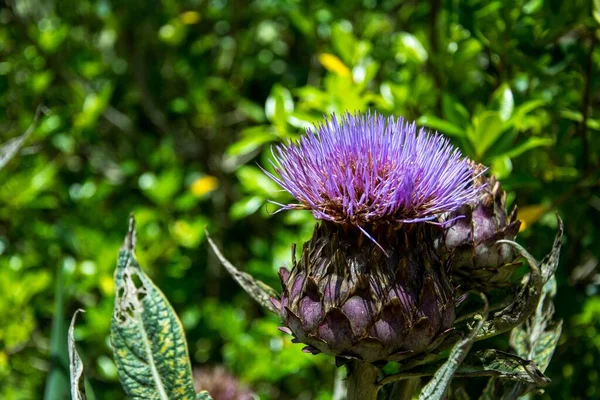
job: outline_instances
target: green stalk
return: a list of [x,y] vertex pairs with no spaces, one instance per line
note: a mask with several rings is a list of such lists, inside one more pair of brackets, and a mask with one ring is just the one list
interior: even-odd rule
[[380,371],[378,368],[369,363],[358,361],[352,361],[348,366],[348,377],[347,400],[376,400],[380,386],[377,382],[379,377]]

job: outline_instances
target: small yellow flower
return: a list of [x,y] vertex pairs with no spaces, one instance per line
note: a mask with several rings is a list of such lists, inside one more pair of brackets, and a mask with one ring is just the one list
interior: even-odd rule
[[321,53],[318,57],[320,62],[323,66],[323,67],[332,72],[340,76],[347,77],[351,76],[351,72],[349,68],[336,56],[332,54],[326,53]]
[[180,14],[179,18],[182,23],[186,25],[190,25],[198,23],[200,20],[200,15],[198,12],[194,11],[187,11]]
[[197,197],[201,197],[213,191],[218,188],[219,182],[217,178],[213,176],[206,175],[199,178],[194,181],[190,187],[190,190],[193,195]]

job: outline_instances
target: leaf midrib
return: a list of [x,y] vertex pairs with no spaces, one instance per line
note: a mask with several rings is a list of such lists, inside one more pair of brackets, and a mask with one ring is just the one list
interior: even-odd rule
[[142,335],[144,346],[147,356],[148,360],[148,364],[150,368],[153,378],[156,384],[156,388],[159,395],[162,400],[170,400],[166,392],[161,379],[155,363],[150,342],[147,334],[145,328],[145,324],[141,314],[139,310],[143,310],[143,306],[135,295],[135,302],[134,300],[135,308],[134,313],[137,325],[142,328],[140,330]]

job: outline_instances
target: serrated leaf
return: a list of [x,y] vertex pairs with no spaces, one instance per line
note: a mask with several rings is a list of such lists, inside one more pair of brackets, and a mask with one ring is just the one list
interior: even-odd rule
[[419,395],[419,400],[440,400],[444,397],[452,379],[468,353],[475,339],[482,327],[487,317],[488,307],[487,298],[482,294],[482,298],[484,301],[484,309],[480,316],[480,319],[467,337],[457,342],[452,349],[448,358],[439,368],[435,373],[433,377],[427,385],[422,390]]
[[213,399],[210,394],[206,391],[202,391],[196,395],[196,400],[213,400]]
[[133,399],[195,399],[196,395],[193,385],[187,346],[182,326],[174,311],[164,295],[144,273],[135,258],[135,221],[131,216],[129,230],[123,246],[120,251],[115,276],[115,304],[111,326],[111,341],[119,378],[127,395]]
[[80,357],[77,351],[74,338],[74,327],[77,315],[80,312],[86,312],[78,308],[73,315],[68,332],[69,367],[70,374],[71,400],[86,400],[85,389],[80,381],[83,375],[83,365]]
[[[562,329],[562,321],[552,321],[554,311],[553,298],[556,293],[556,280],[554,276],[558,262],[562,238],[563,224],[559,217],[559,230],[552,251],[540,264],[542,277],[546,280],[544,284],[538,305],[533,315],[522,325],[516,328],[511,332],[510,343],[519,356],[533,360],[542,373],[546,370],[559,340]],[[536,385],[517,384],[509,387],[505,396],[517,397],[528,393],[536,387]]]
[[551,251],[539,264],[522,246],[515,242],[506,240],[501,240],[496,243],[506,243],[511,245],[516,248],[527,262],[531,270],[528,278],[521,288],[514,301],[504,309],[494,314],[492,319],[486,322],[476,340],[481,340],[509,331],[522,323],[526,320],[536,311],[542,297],[542,291],[545,284],[555,272],[558,265],[563,234],[563,222],[557,214],[559,228]]
[[465,361],[459,368],[457,372],[461,377],[494,376],[499,378],[513,380],[543,386],[551,382],[537,367],[533,361],[505,352],[493,349],[488,349],[476,352],[468,356]]
[[[503,379],[541,386],[547,385],[550,381],[537,367],[534,361],[522,358],[516,355],[493,349],[484,349],[468,355],[455,369],[454,376],[464,378],[484,377],[488,376],[494,379]],[[440,369],[440,364],[434,364],[412,369],[408,372],[414,376],[425,376],[432,375],[436,368]],[[494,388],[487,389],[495,392]],[[446,365],[448,360],[442,366]]]
[[237,282],[253,299],[273,313],[277,314],[279,313],[271,301],[272,297],[276,299],[280,297],[275,290],[264,283],[255,279],[249,274],[238,270],[230,261],[226,259],[212,239],[206,230],[206,237],[213,251],[221,263]]
[[[552,299],[556,291],[556,281],[554,276],[558,263],[563,233],[563,223],[557,213],[558,225],[558,231],[551,251],[539,264],[525,249],[513,242],[509,243],[517,248],[528,262],[532,270],[532,275],[537,270],[540,289],[529,287],[532,292],[540,291],[533,314],[523,325],[514,328],[511,334],[511,345],[522,358],[531,359],[533,363],[541,374],[546,370],[561,333],[562,322],[550,322],[554,310]],[[503,399],[515,399],[527,393],[538,386],[545,384],[545,382],[536,382],[504,384],[492,377],[480,397],[480,400]],[[531,304],[536,296],[530,296]]]

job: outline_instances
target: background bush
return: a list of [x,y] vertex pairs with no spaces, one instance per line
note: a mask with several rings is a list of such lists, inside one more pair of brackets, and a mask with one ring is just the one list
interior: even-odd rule
[[107,339],[113,303],[113,271],[131,210],[138,220],[138,256],[141,264],[171,301],[183,321],[194,366],[224,365],[265,399],[330,399],[336,367],[328,357],[306,355],[277,329],[277,318],[264,314],[227,275],[204,243],[206,225],[234,264],[277,288],[276,269],[290,261],[290,244],[305,241],[315,224],[309,212],[272,213],[276,208],[264,200],[290,200],[256,165],[267,166],[270,144],[298,136],[310,124],[333,112],[374,110],[405,117],[447,134],[466,154],[488,165],[502,180],[525,223],[519,239],[537,258],[549,251],[556,229],[555,209],[564,217],[567,237],[558,273],[557,317],[564,319],[564,332],[547,375],[554,380],[542,398],[599,398],[600,312],[598,261],[600,254],[600,139],[600,79],[600,4],[580,0],[478,1],[435,0],[423,1],[172,0],[154,1],[64,0],[9,0],[0,10],[0,143],[21,133],[31,124],[36,107],[42,103],[49,109],[23,150],[0,174],[0,399],[14,399],[65,398],[66,380],[64,367],[66,318],[78,307],[88,310],[78,321],[76,336],[95,399],[123,398]]

